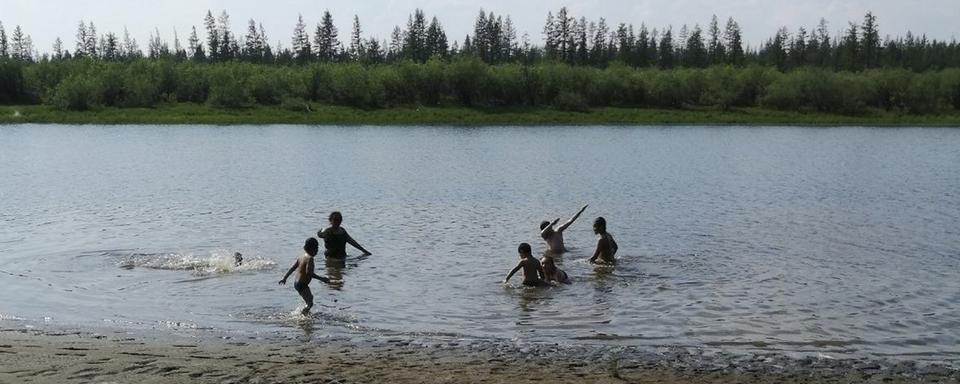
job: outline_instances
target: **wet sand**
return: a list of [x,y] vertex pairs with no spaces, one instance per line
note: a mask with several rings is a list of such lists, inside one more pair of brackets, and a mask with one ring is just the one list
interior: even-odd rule
[[7,328],[0,330],[0,383],[362,383],[383,382],[406,383],[526,383],[530,382],[649,383],[949,383],[960,382],[958,371],[938,366],[922,368],[911,364],[884,366],[868,362],[861,366],[847,362],[825,362],[796,360],[792,363],[766,358],[759,364],[727,362],[690,363],[690,356],[683,353],[625,353],[594,356],[577,351],[557,352],[555,348],[514,348],[494,347],[482,342],[424,344],[400,339],[358,342],[347,339],[319,338],[304,341],[290,340],[276,343],[260,340],[241,342],[227,339],[211,340],[177,336],[145,337],[122,332],[100,333]]

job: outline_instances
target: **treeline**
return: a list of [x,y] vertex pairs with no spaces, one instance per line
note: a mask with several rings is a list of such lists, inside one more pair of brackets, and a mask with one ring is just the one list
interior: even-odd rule
[[396,26],[387,40],[364,36],[359,17],[354,16],[351,29],[343,40],[328,11],[313,26],[300,16],[293,27],[288,46],[272,45],[262,25],[251,19],[244,34],[232,32],[229,13],[222,11],[217,18],[208,10],[199,29],[193,26],[182,45],[180,35],[174,30],[172,43],[162,37],[159,29],[151,33],[145,49],[125,30],[120,35],[110,32],[99,34],[93,22],[79,21],[72,52],[59,37],[49,52],[42,53],[34,47],[30,37],[17,25],[9,39],[0,22],[0,57],[25,62],[41,62],[91,58],[108,61],[128,61],[145,57],[197,62],[243,61],[253,63],[289,65],[333,62],[375,64],[409,61],[424,63],[433,57],[449,60],[462,57],[476,57],[488,64],[560,62],[575,65],[602,67],[615,63],[641,68],[704,68],[715,65],[747,66],[752,65],[773,66],[782,71],[811,66],[837,71],[857,71],[875,68],[905,68],[919,72],[960,66],[960,45],[955,40],[942,41],[907,32],[905,36],[881,35],[877,18],[868,12],[860,23],[849,23],[841,34],[832,37],[829,26],[823,18],[815,28],[800,27],[793,31],[783,27],[757,48],[744,45],[740,25],[731,17],[723,23],[715,16],[705,25],[653,28],[641,23],[638,27],[625,23],[610,26],[605,19],[593,20],[575,17],[565,7],[547,14],[540,45],[532,43],[529,33],[519,35],[510,17],[480,10],[472,32],[459,40],[449,38],[441,22],[418,9],[409,15],[404,27]]
[[788,110],[860,114],[879,109],[909,113],[954,113],[960,110],[960,68],[917,73],[903,68],[837,72],[809,66],[784,73],[770,66],[749,65],[744,67],[727,65],[704,68],[634,68],[619,63],[603,68],[555,63],[528,65],[517,63],[489,65],[474,56],[446,59],[435,57],[424,63],[405,61],[393,64],[325,63],[285,66],[234,61],[211,63],[145,58],[121,62],[88,58],[27,64],[10,61],[0,62],[0,102],[43,103],[67,110],[84,110],[102,107],[150,107],[169,102],[205,103],[219,108],[243,108],[259,105],[275,105],[294,110],[310,110],[310,102],[375,109],[401,105],[493,107],[549,107],[583,112],[592,107],[647,107],[670,108],[710,107],[724,110],[737,107],[761,107]]

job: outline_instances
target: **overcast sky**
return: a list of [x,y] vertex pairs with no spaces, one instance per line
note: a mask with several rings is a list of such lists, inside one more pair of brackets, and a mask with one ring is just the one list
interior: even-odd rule
[[354,14],[359,16],[365,35],[386,39],[395,25],[403,25],[414,8],[422,8],[428,16],[436,15],[444,26],[450,41],[460,41],[469,32],[480,9],[512,17],[519,35],[528,32],[533,43],[542,42],[542,29],[547,13],[565,5],[575,17],[584,16],[593,21],[603,16],[611,26],[621,22],[660,28],[673,24],[676,30],[682,25],[707,24],[714,13],[723,21],[732,16],[741,25],[746,43],[755,46],[772,35],[782,25],[793,31],[800,25],[812,29],[823,16],[835,33],[846,27],[848,20],[860,23],[865,12],[871,10],[878,18],[882,35],[903,35],[907,30],[926,34],[932,38],[949,40],[960,36],[960,0],[603,0],[550,1],[546,0],[357,0],[349,1],[261,0],[0,0],[0,19],[9,36],[15,25],[21,25],[25,33],[32,36],[35,46],[42,52],[49,52],[56,36],[63,39],[65,48],[74,50],[76,26],[81,19],[94,22],[100,35],[112,30],[120,36],[125,26],[144,49],[150,32],[158,28],[165,39],[172,40],[175,28],[184,44],[192,25],[201,31],[203,17],[209,8],[216,15],[225,9],[231,17],[234,34],[245,35],[247,21],[252,18],[263,24],[271,43],[289,47],[291,34],[298,14],[302,14],[311,27],[317,23],[325,9],[329,9],[340,31],[341,40],[347,41]]

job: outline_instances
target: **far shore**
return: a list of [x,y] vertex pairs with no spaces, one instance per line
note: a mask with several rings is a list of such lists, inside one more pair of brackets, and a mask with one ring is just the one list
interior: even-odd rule
[[43,330],[9,322],[0,322],[0,382],[65,383],[352,383],[664,383],[876,383],[958,382],[960,371],[940,366],[923,367],[907,363],[888,363],[865,360],[813,359],[791,360],[777,355],[760,355],[732,358],[705,357],[670,349],[644,351],[635,349],[603,350],[588,346],[576,347],[500,344],[474,340],[417,341],[402,337],[350,336],[331,337],[309,333],[300,336],[271,340],[240,335],[213,337],[180,334],[151,336],[127,330],[91,331]]
[[666,109],[631,108],[598,108],[580,112],[558,110],[549,108],[523,108],[405,107],[366,110],[349,107],[312,104],[300,111],[274,106],[254,106],[242,109],[221,109],[199,104],[175,103],[152,108],[123,108],[107,107],[84,111],[63,111],[43,105],[0,106],[0,124],[42,123],[63,124],[214,124],[218,125],[269,124],[348,125],[396,125],[507,126],[550,125],[571,126],[594,125],[670,125],[827,126],[960,127],[960,113],[920,115],[878,110],[855,116],[808,112],[791,112],[754,108],[743,108],[726,111],[710,108]]

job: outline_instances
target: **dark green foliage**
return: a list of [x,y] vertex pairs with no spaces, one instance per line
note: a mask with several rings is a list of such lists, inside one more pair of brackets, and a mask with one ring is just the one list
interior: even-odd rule
[[13,61],[0,58],[0,104],[7,104],[22,101],[24,97],[24,82],[22,65],[18,62]]
[[760,106],[789,111],[837,113],[855,115],[878,109],[919,114],[956,110],[960,104],[960,68],[919,73],[901,69],[873,69],[861,72],[837,72],[812,66],[781,72],[774,67],[721,65],[704,68],[640,69],[617,63],[604,69],[553,62],[531,65],[512,63],[488,65],[474,55],[446,60],[436,56],[424,63],[409,61],[390,64],[330,63],[284,66],[236,61],[208,62],[140,59],[124,62],[91,59],[44,61],[31,64],[0,62],[1,102],[8,103],[42,102],[62,109],[83,110],[98,107],[155,107],[166,101],[190,102],[228,109],[281,104],[289,100],[372,109],[403,106],[550,107],[572,111],[604,107],[716,108],[722,110]]
[[53,106],[62,110],[68,110],[85,111],[100,105],[100,87],[95,80],[80,75],[76,75],[68,78],[61,82],[55,89],[49,102]]
[[589,112],[589,106],[585,97],[578,92],[564,91],[559,94],[554,101],[554,105],[561,110],[577,112]]

